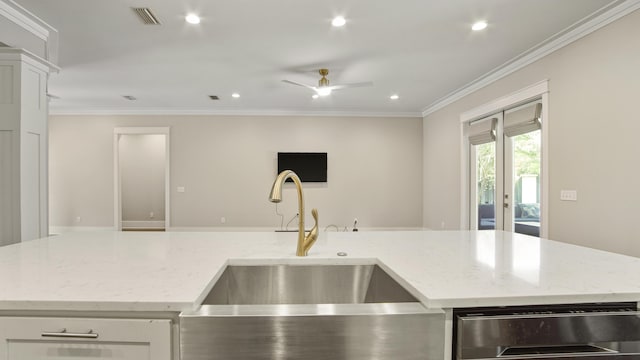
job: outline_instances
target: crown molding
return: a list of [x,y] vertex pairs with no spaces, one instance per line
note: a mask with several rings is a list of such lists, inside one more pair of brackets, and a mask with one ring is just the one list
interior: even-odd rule
[[10,20],[35,36],[45,41],[49,38],[52,28],[43,21],[32,14],[12,0],[0,0],[0,15]]
[[152,115],[156,116],[169,115],[173,116],[190,115],[198,115],[239,116],[303,116],[326,117],[386,117],[409,118],[422,118],[421,112],[382,112],[360,111],[313,111],[280,109],[246,110],[239,109],[235,110],[210,109],[150,108],[133,109],[129,108],[89,108],[85,109],[79,108],[68,109],[60,108],[56,109],[50,105],[49,115],[95,115],[102,116],[125,115]]
[[550,54],[615,21],[628,14],[640,9],[640,0],[621,0],[608,5],[596,12],[572,25],[560,32],[489,72],[441,98],[422,110],[422,116],[424,117],[456,101],[513,73]]
[[12,0],[0,0],[0,17],[6,18],[38,38],[42,39],[46,44],[46,52],[45,56],[47,61],[56,64],[58,59],[58,48],[59,36],[57,30],[29,11]]

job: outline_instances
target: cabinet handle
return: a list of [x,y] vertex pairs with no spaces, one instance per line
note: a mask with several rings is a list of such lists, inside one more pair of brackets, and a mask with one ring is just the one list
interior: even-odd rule
[[86,333],[75,333],[67,332],[66,328],[61,330],[62,331],[56,332],[45,332],[41,333],[42,338],[43,337],[50,337],[73,338],[85,338],[94,339],[98,338],[98,333],[94,333],[93,330],[90,330]]

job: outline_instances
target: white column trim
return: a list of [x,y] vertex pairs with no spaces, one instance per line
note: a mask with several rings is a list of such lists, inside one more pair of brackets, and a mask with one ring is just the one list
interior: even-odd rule
[[0,60],[15,61],[21,61],[28,64],[33,66],[40,70],[48,73],[55,72],[59,72],[60,68],[54,64],[34,54],[27,50],[19,48],[5,47],[0,47]]

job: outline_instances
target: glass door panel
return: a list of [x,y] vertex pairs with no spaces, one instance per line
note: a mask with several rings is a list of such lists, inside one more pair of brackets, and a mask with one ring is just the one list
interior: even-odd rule
[[496,142],[492,142],[479,145],[473,145],[475,154],[475,193],[476,193],[474,206],[477,217],[477,230],[496,229],[496,224],[495,214],[496,212],[495,202],[496,188]]
[[541,131],[538,130],[515,136],[510,138],[512,154],[512,170],[506,174],[511,173],[511,178],[512,184],[507,189],[511,189],[512,197],[511,216],[512,228],[514,232],[536,236],[540,236],[540,180],[541,158]]

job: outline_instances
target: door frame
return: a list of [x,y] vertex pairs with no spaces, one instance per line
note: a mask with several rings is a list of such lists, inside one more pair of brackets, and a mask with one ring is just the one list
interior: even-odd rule
[[[464,134],[464,125],[470,121],[477,120],[520,105],[536,99],[541,99],[542,105],[542,116],[543,122],[541,132],[541,207],[540,212],[541,220],[540,238],[548,238],[549,220],[549,133],[549,101],[548,78],[529,86],[464,112],[460,116],[461,161],[460,218],[460,229],[470,230],[470,197],[470,164],[470,145]],[[503,203],[496,200],[496,206]],[[503,209],[496,209],[496,212]]]
[[114,130],[113,146],[114,156],[114,226],[116,231],[122,231],[122,213],[120,165],[119,146],[119,140],[122,135],[165,135],[165,226],[165,230],[170,229],[170,213],[171,215],[170,201],[170,127],[116,127]]

